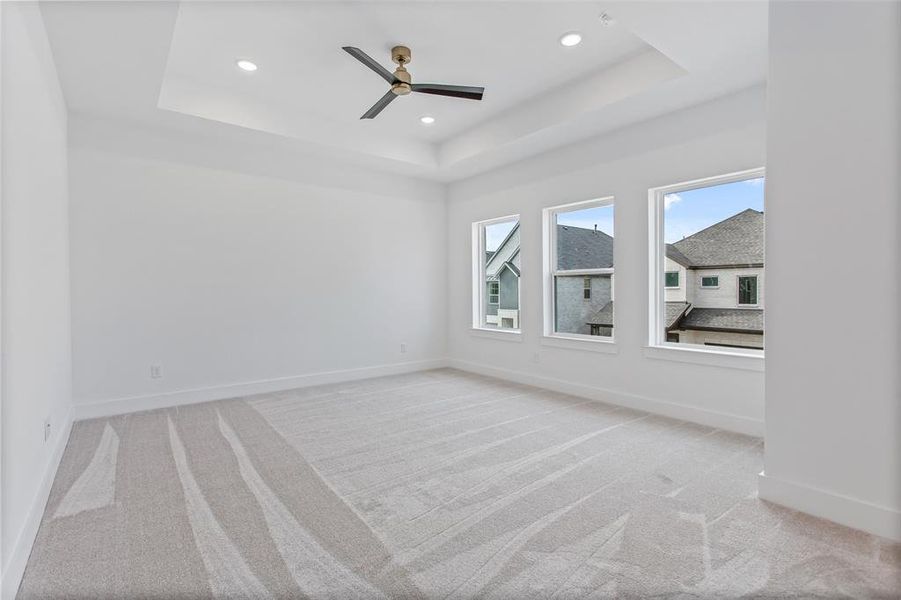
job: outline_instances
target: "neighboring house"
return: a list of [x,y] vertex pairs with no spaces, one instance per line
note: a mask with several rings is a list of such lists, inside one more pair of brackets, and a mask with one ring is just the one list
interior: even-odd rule
[[[747,209],[666,247],[665,288],[665,324],[667,341],[714,346],[763,349],[764,338],[764,212]],[[612,327],[613,302],[590,319],[592,328]]]
[[[758,210],[748,209],[674,243],[666,245],[665,274],[665,324],[667,341],[722,347],[763,348],[764,330],[764,214]],[[614,320],[614,275],[558,275],[555,280],[556,332],[611,336]],[[487,324],[503,328],[519,329],[520,232],[517,224],[495,251],[486,253],[486,280]],[[602,231],[558,225],[557,232],[558,271],[613,268],[613,238]]]
[[520,284],[520,229],[518,223],[509,233],[494,252],[489,252],[486,258],[486,301],[487,305],[486,316],[486,324],[509,329],[518,329],[520,317],[519,310]]
[[[555,332],[612,336],[612,327],[592,327],[589,322],[594,314],[613,302],[613,275],[592,274],[567,276],[558,275],[555,280],[555,301],[556,315]],[[565,225],[557,225],[557,267],[559,271],[613,268],[614,238],[600,230],[582,228]]]
[[[486,253],[486,318],[487,324],[503,328],[519,328],[520,233],[518,223],[495,251]],[[571,276],[558,276],[556,280],[557,330],[563,332],[589,334],[592,329],[588,322],[589,318],[613,299],[613,275],[575,275]],[[613,267],[613,238],[602,231],[559,225],[557,232],[558,270],[609,268]],[[610,329],[605,327],[606,335],[610,335]]]

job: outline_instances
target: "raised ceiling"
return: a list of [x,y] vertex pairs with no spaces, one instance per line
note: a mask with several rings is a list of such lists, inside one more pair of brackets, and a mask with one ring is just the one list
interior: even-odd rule
[[[278,144],[324,152],[349,160],[439,180],[458,179],[535,153],[762,82],[766,66],[766,2],[719,2],[366,2],[75,2],[41,3],[67,102],[72,111],[172,128],[200,129],[234,138],[236,128],[258,132]],[[360,121],[359,116],[388,90],[385,82],[341,50],[342,45],[358,46],[391,70],[390,47],[407,44],[414,54],[409,68],[415,81],[485,86],[485,99],[480,102],[414,94],[397,99],[374,121]],[[557,43],[563,32],[580,31],[584,42],[569,49]],[[238,58],[252,59],[260,68],[248,74],[234,66]],[[437,121],[428,127],[418,121],[420,116],[432,115]],[[599,18],[603,13],[616,20],[610,26]]]

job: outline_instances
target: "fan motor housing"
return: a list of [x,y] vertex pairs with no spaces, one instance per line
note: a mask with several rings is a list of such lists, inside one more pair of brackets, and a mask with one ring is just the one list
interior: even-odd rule
[[[412,92],[411,83],[411,74],[405,69],[404,65],[406,61],[400,61],[398,67],[393,74],[398,81],[392,85],[392,91],[397,95],[406,95]],[[395,51],[399,48],[405,48],[403,47],[396,47],[392,52],[392,57],[396,56]],[[409,59],[409,51],[407,48],[407,59]]]
[[406,95],[411,93],[412,89],[409,83],[400,82],[393,85],[391,89],[394,94],[399,95]]

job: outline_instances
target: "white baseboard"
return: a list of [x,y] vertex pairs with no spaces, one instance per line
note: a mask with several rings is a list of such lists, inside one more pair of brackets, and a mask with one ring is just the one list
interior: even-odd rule
[[22,528],[12,547],[9,558],[3,566],[2,575],[2,588],[0,588],[0,597],[4,600],[11,600],[15,597],[22,579],[43,515],[57,470],[69,439],[73,421],[73,409],[69,408],[65,417],[61,431],[54,442],[49,461]]
[[761,473],[758,478],[758,497],[764,500],[835,522],[840,524],[885,538],[901,542],[901,511],[882,506],[839,494],[774,477]]
[[757,437],[762,437],[764,432],[764,422],[758,419],[726,413],[717,412],[699,408],[586,385],[530,373],[486,366],[457,359],[448,359],[447,364],[451,367],[466,371],[573,395],[597,401],[631,408]]
[[447,366],[446,359],[427,360],[325,372],[209,387],[181,390],[163,393],[119,398],[97,402],[81,403],[76,402],[74,420],[81,420],[210,401],[264,393],[268,393],[313,386],[440,368]]

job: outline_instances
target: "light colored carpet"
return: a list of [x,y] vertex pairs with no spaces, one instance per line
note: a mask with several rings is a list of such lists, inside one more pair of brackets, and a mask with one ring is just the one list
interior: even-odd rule
[[755,496],[757,474],[762,468],[761,440],[452,370],[439,370],[80,422],[75,425],[58,473],[18,598],[550,598],[799,596],[804,597],[897,597],[901,591],[901,548],[896,544],[759,501]]

